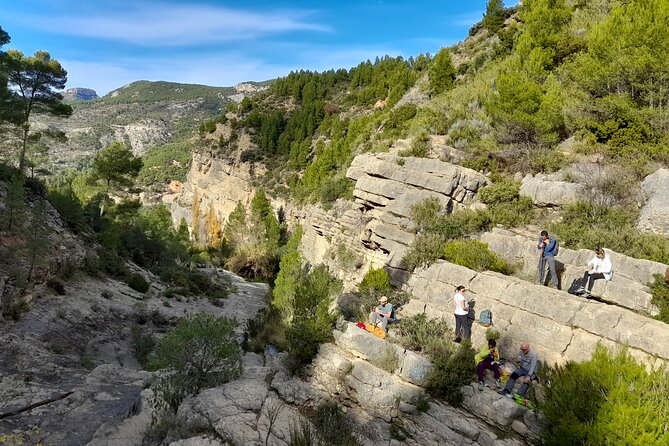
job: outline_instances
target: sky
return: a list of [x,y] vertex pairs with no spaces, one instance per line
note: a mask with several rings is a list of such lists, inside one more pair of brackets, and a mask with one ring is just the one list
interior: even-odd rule
[[[285,75],[294,70],[304,69],[321,71],[336,68],[350,68],[365,60],[387,55],[408,57],[428,52],[432,54],[465,38],[470,27],[482,17],[487,0],[401,0],[262,1],[182,0],[0,0],[0,26],[11,36],[11,42],[2,49],[17,49],[28,55],[40,50],[48,51],[68,72],[67,87],[91,87],[101,96],[116,88],[137,80],[161,80],[217,86],[231,86],[244,81],[261,81]],[[518,2],[506,1],[507,7]]]

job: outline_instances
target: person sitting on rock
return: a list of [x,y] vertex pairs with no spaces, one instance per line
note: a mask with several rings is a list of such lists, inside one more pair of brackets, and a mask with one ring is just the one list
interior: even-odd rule
[[518,356],[519,367],[512,373],[504,389],[497,392],[508,397],[513,398],[512,392],[514,388],[516,380],[519,380],[522,384],[516,395],[522,396],[528,391],[530,382],[536,378],[537,362],[537,357],[535,352],[530,350],[530,346],[526,341],[520,344],[520,350]]
[[395,322],[393,305],[389,303],[387,297],[384,295],[379,298],[379,305],[375,307],[372,307],[372,311],[369,318],[371,323],[375,325],[381,324],[381,328],[385,331],[388,323]]
[[[597,247],[595,250],[595,255],[586,265],[586,270],[582,279],[582,285],[576,291],[577,294],[582,294],[587,297],[589,297],[594,285],[595,280],[601,279],[610,280],[612,276],[612,264],[609,256],[605,253],[604,249]],[[587,284],[587,290],[585,286],[583,286]]]
[[480,352],[475,355],[476,371],[479,383],[478,389],[481,391],[485,388],[484,378],[485,370],[492,370],[494,377],[496,386],[498,390],[502,388],[502,384],[500,381],[499,354],[496,347],[496,341],[493,339],[489,339],[486,345],[483,346]]

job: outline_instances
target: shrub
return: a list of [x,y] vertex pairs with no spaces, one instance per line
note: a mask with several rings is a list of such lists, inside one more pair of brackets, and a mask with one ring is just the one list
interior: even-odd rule
[[154,356],[150,362],[150,367],[154,369],[167,369],[172,372],[165,376],[156,386],[157,392],[175,411],[186,396],[197,394],[200,390],[220,385],[233,379],[240,375],[242,370],[240,349],[235,340],[234,328],[238,325],[233,321],[224,317],[215,318],[215,316],[199,313],[182,319],[175,328],[164,335],[157,343]]
[[655,318],[669,324],[669,284],[662,275],[656,274],[654,277],[654,282],[650,285],[652,296],[652,304],[658,307],[659,313]]
[[61,295],[65,295],[66,293],[65,287],[63,282],[60,279],[56,278],[49,278],[46,283],[46,285],[58,294]]
[[411,271],[418,267],[426,267],[443,256],[443,252],[446,239],[443,235],[436,233],[427,233],[425,234],[418,234],[414,239],[409,249],[403,258],[403,262],[406,268]]
[[129,287],[136,291],[141,293],[145,293],[149,290],[150,286],[149,282],[142,275],[138,273],[130,273],[126,278],[126,282]]
[[316,436],[323,442],[332,446],[358,446],[360,443],[353,434],[352,425],[350,421],[344,413],[335,404],[329,403],[318,407],[313,420]]
[[404,347],[410,350],[422,353],[430,357],[434,357],[440,354],[449,354],[452,345],[449,340],[453,334],[447,323],[441,318],[436,318],[430,319],[424,314],[420,314],[415,316],[402,318],[402,322],[397,325],[397,332],[398,342]]
[[533,204],[531,198],[519,195],[520,183],[512,181],[505,180],[495,184],[484,188],[479,191],[479,197],[481,201],[489,206],[489,212],[491,219],[494,224],[500,224],[507,227],[513,227],[529,223],[533,215]]
[[371,267],[366,273],[358,287],[359,293],[373,293],[389,291],[391,289],[390,278],[387,272],[381,268],[376,269]]
[[485,332],[486,341],[487,340],[496,340],[500,339],[501,335],[499,331],[493,328],[487,328]]
[[666,428],[666,421],[669,417],[669,375],[663,367],[649,372],[643,364],[637,362],[628,351],[622,350],[615,354],[599,344],[589,361],[581,363],[568,362],[561,366],[540,368],[541,380],[546,383],[544,389],[545,399],[539,402],[539,408],[546,417],[546,425],[542,433],[544,444],[557,446],[579,444],[603,445],[608,444],[668,444],[669,432]]
[[289,367],[294,371],[309,363],[316,355],[320,344],[331,338],[333,325],[336,320],[337,314],[330,311],[334,294],[340,292],[342,285],[340,281],[331,276],[326,267],[322,265],[315,268],[310,272],[297,280],[292,305],[292,319],[287,323],[286,336],[288,350],[290,354]]
[[387,345],[381,355],[377,358],[371,361],[373,365],[384,370],[389,373],[393,373],[399,366],[400,360],[396,349],[392,345]]
[[562,213],[562,221],[550,226],[549,231],[555,234],[563,246],[575,249],[592,249],[596,246],[603,246],[632,257],[656,261],[662,263],[669,263],[669,239],[656,235],[640,233],[635,226],[637,214],[624,208],[603,206],[582,202],[571,205],[565,206]]
[[507,275],[512,273],[512,268],[505,260],[495,253],[491,252],[486,244],[474,239],[461,239],[451,241],[447,243],[444,249],[444,258],[450,262],[478,271],[485,271],[487,270],[499,272]]
[[451,405],[458,406],[462,404],[464,397],[461,387],[470,382],[475,371],[474,352],[469,341],[463,341],[452,355],[442,354],[436,355],[433,359],[433,367],[427,379],[426,388],[429,392],[435,396],[445,398]]
[[502,181],[502,182],[485,187],[478,192],[480,200],[484,203],[489,205],[493,205],[510,202],[518,198],[519,194],[520,184],[514,181]]
[[134,322],[130,331],[131,344],[135,358],[142,367],[146,368],[149,364],[149,356],[152,352],[155,346],[155,339],[152,333],[146,331],[146,328]]

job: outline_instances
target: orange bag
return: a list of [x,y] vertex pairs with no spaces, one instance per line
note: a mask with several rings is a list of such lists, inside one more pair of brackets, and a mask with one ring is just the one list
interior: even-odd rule
[[365,324],[365,326],[366,330],[370,332],[376,336],[382,339],[385,339],[386,335],[386,333],[381,327],[371,324]]

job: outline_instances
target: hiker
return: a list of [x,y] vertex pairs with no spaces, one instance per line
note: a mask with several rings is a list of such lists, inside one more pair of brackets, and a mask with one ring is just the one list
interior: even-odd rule
[[555,262],[555,257],[558,251],[558,243],[555,237],[550,236],[546,230],[541,231],[537,246],[539,258],[538,267],[538,284],[543,285],[545,276],[546,265],[548,265],[551,281],[552,288],[558,288],[558,283]]
[[372,311],[369,318],[371,323],[375,325],[381,324],[381,328],[385,331],[388,323],[395,322],[394,315],[394,310],[393,305],[389,303],[387,297],[384,295],[379,298],[379,305],[375,307],[372,307]]
[[483,346],[480,352],[475,355],[476,371],[479,384],[478,388],[480,392],[485,388],[484,379],[485,370],[492,370],[494,376],[496,388],[499,390],[502,388],[502,384],[500,380],[499,354],[496,348],[496,341],[493,339],[489,339],[486,345]]
[[471,327],[469,321],[469,305],[463,293],[466,291],[465,286],[461,285],[456,288],[456,292],[453,298],[455,320],[456,324],[455,333],[455,342],[459,343],[463,340],[469,340],[471,336]]
[[537,360],[536,352],[530,350],[530,346],[526,341],[520,344],[520,350],[518,356],[519,367],[512,373],[504,389],[497,392],[508,397],[513,398],[512,392],[516,381],[517,380],[522,383],[517,395],[522,396],[525,394],[529,387],[530,382],[536,378]]
[[[581,286],[575,291],[587,297],[591,296],[590,291],[591,293],[595,280],[602,279],[609,281],[612,276],[612,264],[610,258],[600,246],[595,249],[595,255],[586,265],[586,270],[582,279]],[[585,286],[587,283],[587,290]]]

